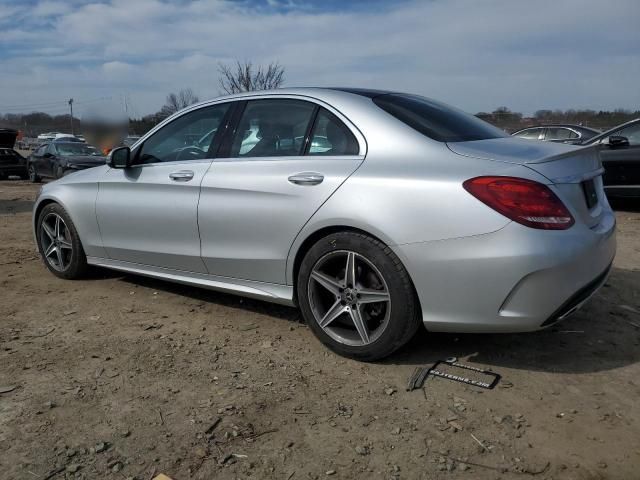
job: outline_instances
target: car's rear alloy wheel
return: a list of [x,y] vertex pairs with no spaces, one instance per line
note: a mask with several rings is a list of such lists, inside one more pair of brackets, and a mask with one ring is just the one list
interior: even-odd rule
[[417,304],[413,288],[406,271],[397,257],[389,248],[377,240],[356,232],[340,232],[322,239],[311,248],[303,260],[298,278],[298,298],[303,315],[318,338],[335,351],[343,355],[364,360],[375,360],[388,355],[408,341],[414,334],[419,324]]
[[54,274],[62,278],[71,279],[82,277],[87,269],[86,257],[76,230],[66,211],[59,204],[50,204],[45,206],[39,216],[37,232],[39,250],[46,265]]
[[392,306],[389,291],[383,276],[373,264],[363,256],[355,252],[341,250],[328,253],[317,262],[310,275],[308,288],[310,305],[316,322],[332,339],[347,345],[367,345],[375,341],[382,334],[388,323]]

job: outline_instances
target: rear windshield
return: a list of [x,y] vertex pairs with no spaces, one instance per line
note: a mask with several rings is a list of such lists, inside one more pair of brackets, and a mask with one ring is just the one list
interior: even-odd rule
[[387,94],[373,98],[375,104],[404,123],[428,137],[441,142],[459,142],[504,137],[508,136],[505,132],[474,116],[435,101],[419,96],[403,94]]

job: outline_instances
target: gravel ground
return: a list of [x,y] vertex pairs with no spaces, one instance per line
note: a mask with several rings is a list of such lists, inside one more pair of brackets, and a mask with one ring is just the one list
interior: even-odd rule
[[[162,472],[177,480],[201,479],[438,478],[640,479],[640,455],[640,209],[637,203],[617,205],[619,251],[607,285],[576,315],[547,331],[517,335],[453,335],[420,333],[408,346],[382,363],[365,364],[340,358],[323,348],[303,323],[297,310],[135,276],[100,271],[85,281],[61,281],[45,270],[34,248],[30,226],[30,209],[37,187],[21,180],[0,182],[0,439],[0,477],[4,479],[149,479]],[[414,368],[452,356],[471,366],[491,369],[503,375],[499,387],[489,391],[441,379],[429,379],[423,391],[405,392],[405,385]]]

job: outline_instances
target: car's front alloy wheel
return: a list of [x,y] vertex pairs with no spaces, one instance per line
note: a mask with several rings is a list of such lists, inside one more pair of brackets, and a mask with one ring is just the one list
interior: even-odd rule
[[420,323],[415,294],[407,273],[396,255],[386,246],[377,240],[362,234],[353,232],[340,232],[326,237],[315,244],[307,253],[302,263],[298,277],[298,301],[306,321],[321,341],[340,354],[362,360],[375,360],[388,355],[408,341],[412,337]]
[[69,216],[62,206],[53,203],[44,207],[38,218],[37,236],[39,250],[45,263],[49,270],[59,277],[67,279],[81,278],[87,270],[86,257],[77,232]]

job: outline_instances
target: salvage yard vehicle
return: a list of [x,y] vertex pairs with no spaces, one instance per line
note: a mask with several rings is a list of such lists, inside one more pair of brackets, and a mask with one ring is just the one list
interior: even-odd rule
[[[90,264],[299,307],[315,336],[337,353],[362,360],[382,359],[409,341],[422,323],[430,331],[467,332],[521,332],[542,329],[564,318],[581,306],[605,281],[615,254],[615,218],[602,189],[602,168],[595,149],[515,138],[467,113],[420,96],[375,90],[302,88],[237,94],[190,106],[162,122],[131,147],[113,149],[107,165],[80,172],[44,186],[33,208],[34,235],[45,265],[56,276],[69,279],[81,278]],[[187,142],[215,129],[216,133],[206,147]],[[259,142],[247,134],[257,127]]]
[[529,127],[512,133],[512,135],[521,138],[533,140],[539,140],[566,143],[578,143],[583,142],[601,133],[600,131],[591,128],[578,125],[564,124],[552,124]]
[[45,144],[40,147],[29,156],[27,164],[29,179],[35,183],[40,182],[43,177],[46,177],[58,179],[72,172],[103,165],[106,163],[106,157],[101,154],[95,147],[83,143],[79,140],[68,141],[65,139],[58,139]]
[[605,169],[603,180],[606,193],[611,197],[640,197],[640,119],[636,119],[618,126],[581,144],[584,145],[598,145],[601,160]]
[[26,159],[13,149],[18,135],[18,131],[11,129],[5,129],[3,127],[0,131],[0,180],[8,178],[10,176],[18,176],[23,179],[27,178],[27,172]]

